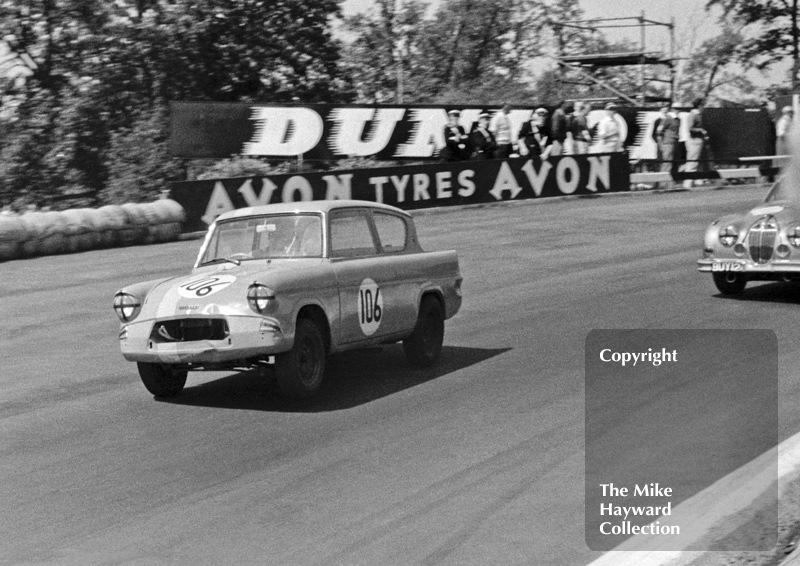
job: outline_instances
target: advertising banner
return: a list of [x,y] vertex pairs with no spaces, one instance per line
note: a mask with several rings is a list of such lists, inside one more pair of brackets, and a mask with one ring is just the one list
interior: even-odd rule
[[384,203],[406,209],[413,209],[569,195],[589,195],[607,192],[629,190],[629,167],[625,153],[565,156],[545,160],[524,158],[454,163],[434,163],[422,165],[274,175],[244,178],[180,182],[171,184],[171,197],[183,206],[188,216],[183,230],[188,232],[204,230],[221,214],[234,209],[275,203],[331,199],[353,199]]
[[[225,158],[235,155],[289,158],[300,156],[310,160],[329,160],[353,157],[374,157],[380,160],[414,159],[420,160],[437,159],[439,150],[445,146],[444,132],[448,110],[457,109],[461,112],[459,123],[469,132],[482,112],[496,113],[497,108],[445,106],[349,105],[260,105],[241,103],[195,103],[177,102],[172,104],[169,148],[172,155],[187,158]],[[715,159],[734,159],[745,156],[771,155],[774,142],[772,121],[765,109],[708,108],[703,111],[704,124],[709,133],[711,148]],[[656,144],[653,138],[653,126],[659,114],[654,108],[620,107],[618,117],[621,137],[632,159],[656,159]],[[512,126],[512,134],[516,135],[537,106],[512,108],[509,116]],[[588,126],[592,131],[606,112],[598,107],[587,114]],[[681,140],[688,138],[687,109],[680,112],[682,123]]]

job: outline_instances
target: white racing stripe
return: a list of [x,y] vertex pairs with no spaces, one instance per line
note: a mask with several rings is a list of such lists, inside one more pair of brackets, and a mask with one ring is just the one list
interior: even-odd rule
[[160,319],[164,317],[169,317],[174,316],[177,312],[177,308],[180,298],[176,286],[172,285],[166,292],[160,302],[156,314],[156,318]]
[[[683,548],[708,546],[707,542],[725,536],[742,526],[741,519],[737,520],[736,514],[748,508],[762,495],[766,495],[774,485],[777,476],[780,486],[797,479],[800,471],[800,432],[783,442],[675,507],[669,519],[670,524],[680,524],[682,529]],[[589,564],[589,566],[673,566],[688,565],[705,552],[680,550],[658,550],[665,541],[653,536],[633,536],[617,547]],[[675,542],[673,538],[669,545],[674,548]]]

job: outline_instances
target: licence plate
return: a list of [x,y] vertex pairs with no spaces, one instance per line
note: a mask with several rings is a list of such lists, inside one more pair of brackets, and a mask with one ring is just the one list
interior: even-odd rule
[[744,265],[740,263],[736,262],[716,262],[712,264],[712,272],[737,271],[744,271]]

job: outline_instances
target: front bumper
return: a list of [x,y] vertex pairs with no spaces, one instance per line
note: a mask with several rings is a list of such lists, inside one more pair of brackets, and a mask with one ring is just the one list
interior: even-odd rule
[[744,259],[737,259],[701,258],[697,262],[699,272],[724,272],[749,274],[767,278],[772,275],[776,278],[780,278],[785,275],[796,275],[800,276],[800,261],[785,259],[774,259],[766,263],[758,264],[750,260]]
[[277,319],[253,316],[230,316],[226,318],[229,330],[228,336],[219,340],[174,341],[168,342],[154,340],[151,335],[154,326],[159,320],[135,321],[120,328],[120,350],[127,361],[172,364],[192,364],[217,363],[250,358],[264,357],[291,350],[293,337],[287,337]]

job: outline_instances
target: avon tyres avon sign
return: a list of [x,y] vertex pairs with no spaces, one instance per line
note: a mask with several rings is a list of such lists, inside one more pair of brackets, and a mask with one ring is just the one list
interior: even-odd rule
[[219,215],[234,209],[275,203],[332,199],[354,199],[385,203],[405,209],[412,209],[580,194],[587,195],[629,189],[629,168],[626,154],[605,154],[565,156],[544,161],[524,158],[475,162],[433,163],[426,165],[324,172],[231,179],[209,180],[175,183],[171,185],[171,197],[182,205],[187,215],[184,231],[204,231]]

